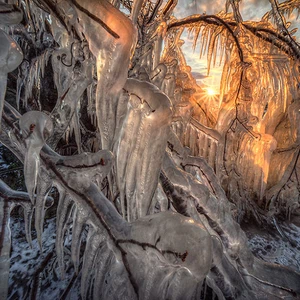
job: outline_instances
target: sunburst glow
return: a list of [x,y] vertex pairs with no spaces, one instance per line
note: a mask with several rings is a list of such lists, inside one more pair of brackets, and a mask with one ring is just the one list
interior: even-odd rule
[[216,95],[216,91],[212,88],[208,88],[206,89],[207,93],[208,96],[212,96]]

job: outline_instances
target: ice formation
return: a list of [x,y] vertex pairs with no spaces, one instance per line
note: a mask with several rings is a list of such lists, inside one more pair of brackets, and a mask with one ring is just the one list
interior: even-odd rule
[[[117,105],[117,100],[127,77],[127,72],[132,52],[135,46],[137,33],[131,21],[122,13],[107,1],[84,1],[59,1],[60,8],[71,21],[70,22],[77,32],[80,38],[86,39],[89,45],[90,50],[96,59],[97,75],[96,107],[99,130],[101,134],[102,149],[111,149],[114,135],[116,119],[113,115]],[[135,10],[139,11],[142,1],[134,1],[133,15],[136,15]]]
[[28,192],[31,199],[33,203],[35,202],[34,195],[36,190],[39,171],[40,171],[40,152],[45,143],[47,138],[52,135],[53,127],[52,122],[48,115],[37,111],[31,111],[24,114],[20,119],[19,123],[20,129],[26,145],[26,154],[24,160],[24,169],[25,181]]
[[[38,245],[42,248],[45,210],[53,199],[47,195],[55,190],[57,194],[55,260],[54,268],[64,280],[70,271],[66,264],[66,256],[71,257],[75,277],[81,274],[80,294],[83,299],[224,299],[295,299],[300,298],[300,274],[288,268],[262,261],[250,251],[246,235],[238,223],[247,214],[251,214],[260,222],[272,223],[284,237],[284,233],[278,221],[279,217],[288,219],[299,213],[299,58],[300,48],[284,16],[288,6],[291,11],[298,8],[296,1],[287,1],[279,5],[277,0],[271,0],[271,11],[259,22],[243,21],[239,8],[240,1],[226,1],[225,11],[215,15],[195,15],[179,20],[172,16],[177,0],[159,1],[137,0],[133,1],[35,0],[0,5],[1,40],[1,115],[3,110],[1,140],[23,163],[27,193],[13,191],[0,180],[1,254],[0,293],[6,297],[10,247],[9,216],[13,200],[24,207],[26,239],[31,243],[31,221],[33,214]],[[200,56],[207,55],[208,73],[218,63],[224,63],[219,97],[206,97],[204,88],[196,84],[182,50],[184,26],[193,37],[194,49],[200,42]],[[9,94],[4,102],[7,83],[15,87],[14,101]],[[39,285],[29,283],[33,295],[38,295]],[[71,280],[62,297],[66,297],[75,282]],[[7,74],[20,66],[19,70],[7,80]]]
[[[0,252],[0,294],[2,299],[6,299],[8,295],[8,283],[10,260],[11,241],[10,224],[10,212],[17,206],[21,206],[23,209],[25,224],[25,230],[27,242],[31,245],[32,240],[31,233],[31,224],[33,212],[34,208],[27,193],[13,190],[9,187],[0,179],[0,215],[1,219],[0,230],[0,239],[1,243]],[[53,198],[47,197],[45,200],[47,209],[53,204]]]
[[[124,90],[129,93],[129,108],[122,127],[116,153],[117,159],[116,166],[118,185],[123,216],[132,221],[140,217],[146,216],[153,210],[155,203],[152,203],[152,199],[157,186],[162,161],[167,143],[170,123],[172,114],[171,102],[167,96],[161,92],[157,87],[150,83],[133,79],[128,79],[125,84]],[[127,213],[124,211],[127,206]]]
[[[4,102],[7,84],[7,74],[13,71],[19,66],[23,59],[23,55],[21,50],[17,44],[4,30],[0,29],[0,46],[1,44],[0,53],[0,101],[0,121],[1,119]],[[22,19],[22,12],[16,7],[10,4],[0,3],[0,14],[1,12],[0,20],[0,24],[7,25],[11,25],[18,24]],[[1,131],[1,125],[0,128]]]

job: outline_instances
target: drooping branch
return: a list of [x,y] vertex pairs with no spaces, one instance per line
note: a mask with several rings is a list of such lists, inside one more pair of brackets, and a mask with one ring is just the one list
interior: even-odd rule
[[[277,9],[279,13],[283,14],[288,15],[288,17],[296,10],[298,10],[298,14],[297,18],[298,18],[300,11],[300,1],[298,0],[287,0],[279,4],[278,2],[277,5]],[[262,19],[264,20],[268,20],[272,18],[274,16],[274,12],[275,11],[271,10],[265,14]]]
[[244,27],[249,30],[252,34],[276,47],[281,51],[282,51],[288,55],[293,58],[299,59],[300,57],[300,50],[299,46],[295,47],[291,45],[289,41],[284,35],[280,34],[274,30],[269,28],[265,28],[253,26],[253,24],[244,22],[246,23],[243,23]]
[[280,13],[278,0],[269,0],[271,4],[273,13],[274,19],[279,31],[283,34],[291,48],[294,50],[298,50],[299,52],[299,44],[295,42],[295,41],[291,36],[289,31],[287,28],[286,20],[285,20],[284,16]]
[[240,60],[242,62],[244,61],[244,57],[242,49],[238,39],[234,33],[233,29],[229,26],[232,24],[229,24],[221,18],[215,15],[193,15],[195,16],[190,16],[184,19],[172,22],[168,25],[168,30],[175,28],[189,26],[199,23],[203,22],[209,24],[225,27],[228,31],[234,40],[235,44],[237,47]]
[[[300,58],[300,47],[298,43],[294,41],[290,36],[290,38],[270,27],[270,23],[268,26],[263,25],[260,23],[255,24],[254,22],[243,22],[239,24],[241,24],[253,34],[258,37],[262,38],[279,49],[285,52],[293,58],[298,59]],[[224,20],[214,15],[195,15],[182,19],[171,22],[168,26],[168,30],[173,28],[197,26],[199,24],[203,23],[221,26],[225,27],[232,36],[238,48],[240,48],[238,39],[234,33],[235,30],[238,24],[234,21],[230,20]],[[239,58],[242,58],[241,54]]]

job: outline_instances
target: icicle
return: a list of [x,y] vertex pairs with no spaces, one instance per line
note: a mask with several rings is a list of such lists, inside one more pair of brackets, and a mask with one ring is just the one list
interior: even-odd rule
[[271,68],[270,69],[271,73],[272,72],[273,83],[272,87],[273,87],[275,91],[279,91],[280,89],[280,79],[281,75],[277,65],[276,63],[275,66]]
[[68,221],[70,217],[71,211],[72,211],[71,206],[72,201],[70,196],[67,194],[66,196],[65,190],[61,188],[59,188],[59,201],[57,209],[56,230],[56,252],[57,256],[58,264],[62,278],[63,280],[65,275],[64,260],[64,236],[67,228],[66,227]]
[[161,54],[163,41],[164,36],[160,35],[162,34],[158,34],[154,37],[153,44],[153,50],[152,54],[153,58],[152,63],[154,64],[150,66],[150,71],[151,71],[157,67],[160,62],[161,56],[160,58]]
[[93,83],[87,87],[87,93],[88,103],[87,107],[88,115],[90,118],[92,125],[96,127],[97,125],[95,110],[95,93],[94,88],[95,90],[95,84]]
[[288,117],[290,121],[291,127],[290,131],[291,129],[290,135],[294,144],[299,145],[300,143],[300,125],[299,127],[300,121],[299,123],[300,118],[299,114],[300,108],[300,103],[299,101],[295,101],[289,106],[288,111]]
[[24,164],[24,170],[25,182],[27,189],[30,198],[33,203],[35,202],[34,196],[36,188],[39,170],[40,168],[40,161],[39,154],[41,150],[45,143],[45,139],[49,137],[52,134],[53,126],[51,119],[45,113],[35,111],[31,111],[26,113],[20,118],[19,123],[22,134],[25,141],[27,150],[25,155]]
[[22,204],[23,209],[24,213],[25,229],[26,239],[31,248],[32,246],[32,240],[31,231],[32,227],[31,226],[33,211],[33,207],[31,203]]
[[220,35],[219,51],[219,52],[220,57],[219,64],[220,67],[223,61],[223,58],[225,54],[226,44],[225,46],[226,41],[225,43],[225,37],[224,35]]
[[194,52],[198,41],[198,39],[199,35],[202,28],[201,26],[198,26],[195,31],[194,36],[193,44],[192,48]]
[[22,61],[23,57],[22,51],[11,37],[2,30],[0,28],[0,42],[1,46],[0,59],[0,133],[1,131],[1,121],[4,102],[5,98],[7,82],[7,74],[15,69],[19,66]]
[[109,270],[112,258],[112,254],[106,244],[103,244],[103,246],[99,248],[99,256],[98,254],[96,258],[95,269],[95,278],[94,289],[93,293],[94,299],[103,299],[102,294],[105,288],[104,281],[105,273]]
[[[140,67],[145,69],[147,73],[150,73],[152,69],[153,61],[153,45],[150,41],[149,43],[144,46],[146,47],[144,47],[139,60],[140,64]],[[155,55],[160,55],[156,53],[155,53]]]
[[210,35],[209,40],[208,48],[207,53],[207,76],[209,76],[210,72],[212,57],[215,56],[216,56],[217,48],[215,44],[217,38],[222,31],[222,28],[220,27]]
[[45,67],[47,66],[49,59],[52,54],[53,50],[51,49],[46,49],[42,54],[39,61],[40,69],[41,76],[44,77],[45,73]]
[[[27,60],[24,60],[20,66],[18,74],[17,83],[17,91],[16,102],[18,111],[20,109],[20,105],[22,88],[23,88],[26,81],[27,75],[28,77],[28,72],[29,64]],[[23,104],[24,106],[24,103]]]
[[44,220],[45,210],[45,204],[48,194],[50,191],[52,187],[53,182],[51,177],[48,175],[48,171],[41,168],[39,174],[38,173],[37,186],[37,192],[35,204],[35,227],[37,234],[37,238],[40,248],[41,250],[42,248],[42,237]]
[[32,60],[29,69],[29,74],[26,69],[26,73],[28,73],[28,75],[26,78],[25,92],[24,101],[25,101],[24,106],[27,107],[27,102],[32,96],[33,89],[35,85],[37,86],[39,91],[40,77],[44,77],[45,67],[53,50],[52,49],[50,50],[46,49],[41,55],[37,57]]
[[229,76],[228,76],[230,71],[229,54],[226,53],[225,55],[226,55],[225,61],[221,77],[220,87],[220,91],[219,104],[220,105],[223,103],[225,94],[227,93],[228,87],[228,82]]
[[206,27],[205,26],[201,33],[201,38],[200,43],[201,41],[200,53],[199,58],[201,59],[205,53],[206,52],[207,42],[208,41],[207,32],[211,31],[210,30],[209,26]]
[[89,215],[86,209],[85,209],[78,204],[77,204],[73,220],[72,238],[71,251],[71,257],[74,265],[75,271],[78,275],[79,261],[79,260],[81,241],[81,237],[84,226],[88,220],[89,219]]
[[[94,269],[95,259],[97,255],[98,250],[99,252],[100,245],[104,240],[104,235],[92,228],[90,228],[88,233],[87,242],[83,259],[81,287],[81,294],[84,299],[86,299],[87,291],[89,286],[90,280],[91,270],[93,270]],[[102,253],[99,254],[102,255]]]
[[[15,191],[9,188],[4,182],[0,180],[0,195],[2,194],[6,195],[7,199],[12,202],[16,205],[21,205],[23,209],[25,222],[25,228],[26,238],[30,246],[32,241],[31,234],[31,223],[33,211],[34,208],[30,200],[28,193],[23,192]],[[53,203],[53,199],[52,197],[48,197],[46,196],[44,201],[46,208],[50,207]]]
[[[72,118],[71,124],[75,135],[75,139],[78,151],[79,154],[83,152],[82,147],[81,138],[80,121],[79,112],[80,108],[79,106],[76,110],[75,108],[75,112]],[[81,102],[77,103],[80,104],[80,103]]]
[[136,137],[136,132],[138,131],[138,127],[141,117],[138,111],[133,106],[133,111],[130,113],[128,112],[123,126],[126,126],[127,130],[122,130],[120,138],[118,142],[118,153],[122,148],[122,151],[117,154],[117,178],[118,186],[120,193],[120,198],[122,210],[122,214],[125,219],[126,215],[125,210],[125,188],[126,184],[124,179],[126,175],[126,168],[130,158],[130,151],[134,140],[128,140],[126,143],[126,136],[124,135],[129,135],[134,134]]

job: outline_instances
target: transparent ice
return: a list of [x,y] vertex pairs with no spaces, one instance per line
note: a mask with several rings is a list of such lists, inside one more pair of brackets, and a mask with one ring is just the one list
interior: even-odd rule
[[[31,222],[33,215],[38,244],[42,248],[45,210],[54,202],[49,193],[57,192],[56,227],[56,269],[63,280],[69,270],[66,266],[66,256],[69,250],[75,274],[81,274],[80,294],[83,299],[204,299],[210,294],[218,299],[296,299],[300,294],[300,273],[283,266],[268,263],[256,257],[250,250],[247,238],[239,223],[249,213],[261,224],[271,222],[280,233],[285,234],[276,219],[283,217],[287,220],[300,213],[299,192],[299,95],[299,45],[285,18],[286,4],[291,11],[299,9],[294,0],[280,5],[277,0],[270,1],[270,12],[259,22],[243,21],[239,8],[240,1],[226,1],[225,10],[216,15],[194,15],[178,21],[172,14],[177,4],[176,0],[160,1],[137,0],[133,1],[36,0],[0,5],[1,90],[0,111],[3,115],[0,141],[24,163],[25,182],[28,193],[13,191],[0,180],[1,254],[0,294],[6,297],[10,247],[9,214],[15,203],[23,206],[27,241],[31,244]],[[215,65],[223,63],[219,98],[205,96],[205,89],[197,85],[182,49],[184,27],[188,28],[195,50],[200,43],[200,57],[206,55],[208,75]],[[15,85],[15,103],[4,102],[7,82]],[[6,75],[19,67],[13,80]],[[70,237],[70,250],[65,244]],[[64,152],[64,146],[72,150]],[[72,140],[76,146],[71,148]]]

